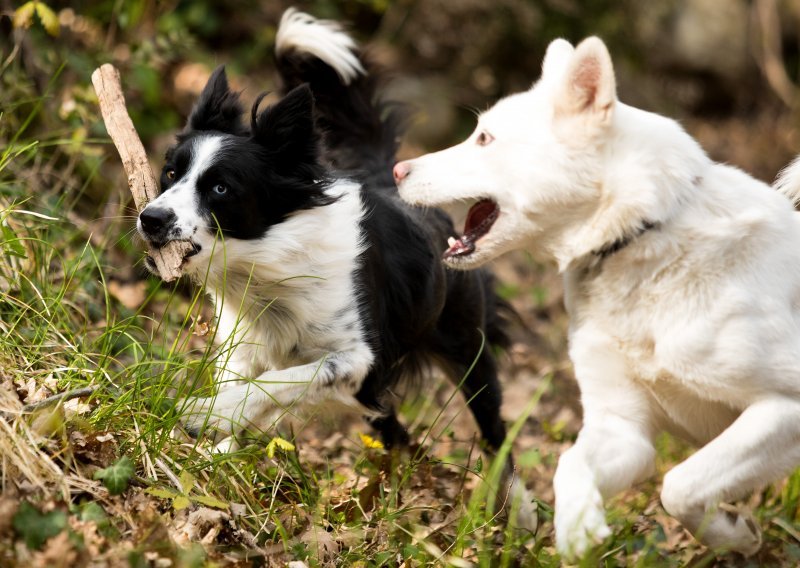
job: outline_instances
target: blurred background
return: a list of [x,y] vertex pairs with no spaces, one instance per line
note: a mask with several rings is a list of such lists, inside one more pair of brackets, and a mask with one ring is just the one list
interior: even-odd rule
[[211,69],[226,62],[234,83],[245,90],[245,100],[274,87],[272,49],[277,24],[283,9],[292,4],[317,16],[343,21],[395,78],[389,88],[390,97],[411,104],[415,118],[403,149],[404,157],[439,148],[464,138],[474,126],[474,114],[505,94],[525,89],[537,78],[546,44],[557,36],[576,42],[589,35],[599,35],[608,43],[617,68],[620,98],[625,102],[679,119],[715,159],[738,165],[767,182],[800,148],[797,110],[800,69],[800,0],[587,0],[399,0],[322,0],[292,3],[283,0],[193,1],[114,0],[77,2],[51,1],[25,4],[3,0],[0,21],[0,111],[0,146],[18,133],[34,104],[45,107],[25,129],[28,138],[70,137],[71,145],[54,150],[35,178],[36,190],[83,191],[86,211],[103,207],[111,194],[121,191],[114,199],[125,201],[114,151],[93,141],[105,135],[88,76],[101,62],[114,62],[121,70],[130,110],[142,138],[156,161],[184,119]]
[[[75,332],[75,344],[93,353],[92,338],[110,337],[111,322],[143,315],[142,329],[178,327],[192,307],[170,305],[141,266],[142,247],[133,237],[135,213],[118,156],[106,135],[90,80],[93,69],[109,61],[120,69],[129,110],[156,170],[214,66],[225,63],[233,86],[243,90],[245,103],[276,87],[272,53],[277,23],[290,4],[319,17],[343,21],[389,75],[386,97],[409,105],[413,117],[399,157],[406,158],[445,147],[465,138],[474,129],[475,115],[504,95],[528,88],[537,78],[546,45],[558,36],[576,43],[588,35],[599,35],[612,50],[621,101],[678,119],[715,160],[730,163],[769,183],[800,149],[800,0],[335,0],[289,2],[285,0],[116,0],[20,2],[0,0],[0,296],[36,300],[37,287],[22,285],[33,270],[37,282],[68,280],[70,314],[63,326]],[[546,386],[541,402],[515,442],[521,474],[544,503],[553,503],[550,483],[556,459],[580,428],[580,407],[565,347],[565,322],[559,278],[552,267],[538,265],[521,252],[496,262],[500,292],[515,304],[531,333],[521,331],[502,368],[505,393],[504,417],[516,420],[537,387]],[[636,534],[660,534],[657,546],[671,553],[683,546],[692,555],[697,549],[675,523],[659,513],[657,493],[651,485],[647,498],[626,519]],[[0,379],[25,403],[44,387],[21,371],[39,366],[43,376],[53,377],[46,355],[29,366],[22,343],[0,351]],[[341,439],[310,433],[300,453],[304,464],[333,454]],[[772,544],[760,559],[767,565],[798,565],[800,546],[783,550]],[[152,359],[151,352],[128,355],[138,344],[117,333],[112,351],[121,353],[120,377],[131,360]],[[799,521],[800,477],[795,476],[793,499],[781,506],[775,492],[769,510]],[[475,428],[465,412],[455,412],[453,431],[460,433],[462,454],[472,456],[468,438]],[[14,336],[40,342],[35,321],[20,318]],[[667,465],[688,451],[669,442],[662,450]],[[42,351],[71,352],[57,341],[41,345]],[[189,299],[189,285],[179,283],[168,287]],[[77,266],[74,282],[64,277],[64,266]],[[204,342],[204,333],[195,333],[190,342],[195,348]],[[131,436],[127,447],[139,452],[139,438]],[[30,217],[22,208],[53,217]],[[421,418],[411,425],[424,432]],[[170,352],[171,336],[162,351]]]

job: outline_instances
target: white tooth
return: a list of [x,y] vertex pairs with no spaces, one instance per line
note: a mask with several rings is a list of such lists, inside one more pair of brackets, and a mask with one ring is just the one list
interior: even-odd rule
[[447,243],[449,247],[453,247],[457,242],[457,240],[453,237],[452,236],[447,239]]

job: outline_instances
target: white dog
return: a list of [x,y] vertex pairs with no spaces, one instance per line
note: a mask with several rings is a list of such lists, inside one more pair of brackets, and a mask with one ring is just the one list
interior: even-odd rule
[[[435,206],[470,205],[463,237],[450,239],[444,259],[451,268],[472,269],[512,249],[526,249],[555,260],[564,275],[567,307],[571,317],[570,353],[582,394],[584,425],[574,446],[561,456],[555,478],[557,549],[567,557],[578,557],[609,534],[602,502],[654,473],[654,436],[663,429],[699,445],[699,451],[665,475],[661,497],[663,507],[706,545],[751,555],[761,547],[760,531],[748,512],[723,504],[788,474],[800,464],[800,221],[787,197],[734,168],[712,162],[694,140],[672,120],[621,104],[617,99],[613,65],[603,41],[590,37],[575,48],[563,40],[554,41],[547,50],[541,79],[529,91],[506,98],[480,117],[477,129],[465,142],[446,150],[395,165],[401,196],[413,204]],[[783,192],[796,199],[800,166],[784,177]]]

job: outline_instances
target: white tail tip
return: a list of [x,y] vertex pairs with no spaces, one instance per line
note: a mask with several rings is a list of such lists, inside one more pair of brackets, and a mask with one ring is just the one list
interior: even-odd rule
[[334,69],[346,86],[360,75],[367,74],[355,51],[358,47],[355,41],[343,31],[342,27],[336,22],[328,20],[319,20],[308,14],[299,11],[294,8],[289,8],[284,13],[281,19],[276,38],[276,53],[279,57],[292,50],[314,56]]

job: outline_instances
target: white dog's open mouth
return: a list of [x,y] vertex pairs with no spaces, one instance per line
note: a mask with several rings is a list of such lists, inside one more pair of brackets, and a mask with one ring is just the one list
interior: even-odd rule
[[499,215],[500,211],[498,205],[493,201],[489,199],[483,199],[472,206],[467,214],[464,229],[464,234],[459,238],[451,237],[448,241],[449,248],[443,253],[443,259],[448,259],[468,255],[475,251],[477,241],[482,237],[487,234]]

